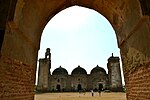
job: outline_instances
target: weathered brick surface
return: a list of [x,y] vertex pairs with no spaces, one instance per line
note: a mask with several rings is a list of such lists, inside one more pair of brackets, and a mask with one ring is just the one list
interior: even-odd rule
[[129,74],[125,76],[126,82],[126,86],[128,90],[126,91],[128,91],[127,94],[127,99],[130,100],[150,100],[150,73],[149,75],[150,71],[150,64],[146,64],[148,65],[143,66],[145,65],[141,66],[133,72],[131,73],[127,73]]
[[35,81],[34,70],[35,70],[34,67],[23,63],[23,62],[14,59],[1,57],[0,60],[1,65],[0,76],[0,100],[29,100],[33,100],[34,94],[34,79]]

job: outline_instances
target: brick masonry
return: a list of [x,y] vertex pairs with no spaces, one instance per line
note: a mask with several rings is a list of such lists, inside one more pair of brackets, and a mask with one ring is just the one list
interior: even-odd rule
[[127,73],[129,74],[125,76],[126,83],[126,87],[130,90],[127,92],[127,99],[130,100],[150,100],[150,73],[149,75],[150,71],[150,62],[149,64],[141,66],[137,69],[135,69],[135,71],[131,73]]
[[0,77],[1,77],[0,80],[0,96],[1,100],[10,100],[11,97],[11,100],[33,100],[34,98],[34,81],[35,79],[34,72],[35,74],[34,69],[35,71],[34,67],[23,63],[23,62],[20,61],[15,59],[1,57],[0,60],[2,68],[0,71],[1,72]]

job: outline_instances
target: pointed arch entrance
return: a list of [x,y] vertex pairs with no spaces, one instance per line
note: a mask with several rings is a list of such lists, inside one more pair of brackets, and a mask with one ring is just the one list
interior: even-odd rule
[[[46,0],[42,1],[38,0],[15,0],[15,2],[11,2],[11,0],[5,0],[1,5],[0,11],[5,12],[1,13],[0,22],[0,31],[2,35],[0,43],[1,47],[0,52],[0,69],[1,67],[0,73],[1,89],[2,99],[11,99],[18,98],[30,99],[34,100],[34,92],[35,74],[37,58],[37,54],[40,46],[40,40],[44,27],[53,16],[62,10],[68,7],[75,5],[86,7],[95,10],[105,16],[109,21],[113,27],[116,33],[118,44],[118,46],[120,49],[123,65],[125,79],[127,91],[127,99],[133,99],[137,98],[141,100],[144,99],[150,98],[149,94],[150,90],[145,86],[149,86],[150,84],[148,81],[150,80],[150,48],[149,44],[150,36],[150,29],[149,8],[146,4],[150,2],[146,0],[142,1],[140,0],[107,0],[89,0],[88,2],[85,0],[54,0],[56,1]],[[141,76],[143,78],[137,78]],[[20,95],[16,95],[17,92]]]
[[57,84],[56,89],[56,91],[60,92],[61,90],[61,85],[59,84]]
[[103,87],[103,84],[98,84],[98,90],[102,91]]
[[80,84],[78,84],[77,89],[79,91],[83,90],[82,89],[82,85]]

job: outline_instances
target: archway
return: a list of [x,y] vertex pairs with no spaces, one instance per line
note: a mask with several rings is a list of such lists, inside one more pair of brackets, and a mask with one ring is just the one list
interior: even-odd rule
[[115,56],[119,56],[120,59],[120,53],[117,44],[116,36],[114,30],[111,25],[106,18],[94,10],[83,7],[76,6],[72,6],[72,7],[67,8],[60,12],[50,20],[44,29],[42,35],[40,45],[40,49],[38,54],[38,59],[43,58],[43,54],[44,54],[47,47],[51,48],[52,58],[53,62],[51,64],[51,72],[60,65],[64,66],[71,74],[72,69],[68,67],[70,66],[75,67],[79,64],[86,68],[86,72],[90,73],[91,69],[92,66],[96,66],[94,65],[97,64],[103,67],[107,72],[107,61],[108,57],[110,57],[112,52],[113,52]]
[[61,86],[58,84],[57,83],[56,90],[56,91],[60,92],[61,90]]
[[99,85],[98,90],[102,91],[103,87],[103,84],[99,84],[98,87]]
[[83,90],[82,89],[82,88],[81,84],[78,84],[77,89],[79,91]]
[[[2,34],[2,38],[0,42],[1,46],[0,57],[1,71],[0,69],[1,93],[1,98],[4,99],[10,99],[8,98],[14,99],[16,98],[33,99],[34,95],[35,72],[36,68],[37,52],[38,52],[41,34],[43,29],[49,20],[56,14],[60,11],[70,6],[77,5],[93,9],[97,11],[106,17],[110,22],[114,28],[116,32],[118,43],[118,47],[120,48],[121,52],[122,59],[126,85],[127,91],[127,99],[146,99],[150,98],[149,93],[150,91],[148,87],[150,86],[149,79],[150,81],[150,51],[149,41],[150,39],[150,21],[149,17],[150,13],[149,6],[146,4],[149,4],[149,0],[124,0],[120,1],[104,0],[94,0],[89,1],[81,0],[57,0],[53,1],[47,0],[43,1],[31,0],[26,1],[20,0],[15,0],[15,2],[11,2],[11,0],[8,0],[0,5],[5,9],[0,9],[5,13],[0,14],[4,17],[0,17],[3,23],[0,24],[0,29]],[[16,95],[17,92],[20,95]]]

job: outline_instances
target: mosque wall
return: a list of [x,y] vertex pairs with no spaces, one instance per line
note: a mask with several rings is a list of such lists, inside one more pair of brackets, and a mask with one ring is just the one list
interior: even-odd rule
[[92,69],[90,74],[87,74],[86,70],[83,68],[79,66],[74,69],[71,74],[72,75],[69,75],[66,69],[62,67],[61,66],[57,68],[50,74],[49,69],[49,64],[52,61],[46,58],[42,59],[39,60],[40,63],[39,66],[39,73],[38,86],[38,90],[49,91],[53,92],[72,91],[79,91],[84,90],[88,91],[92,90],[92,89],[96,91],[100,89],[100,85],[102,85],[104,90],[106,89],[110,89],[112,91],[122,91],[122,84],[120,68],[119,57],[113,57],[113,54],[108,60],[108,75],[106,72],[103,68],[98,66],[98,65]]

